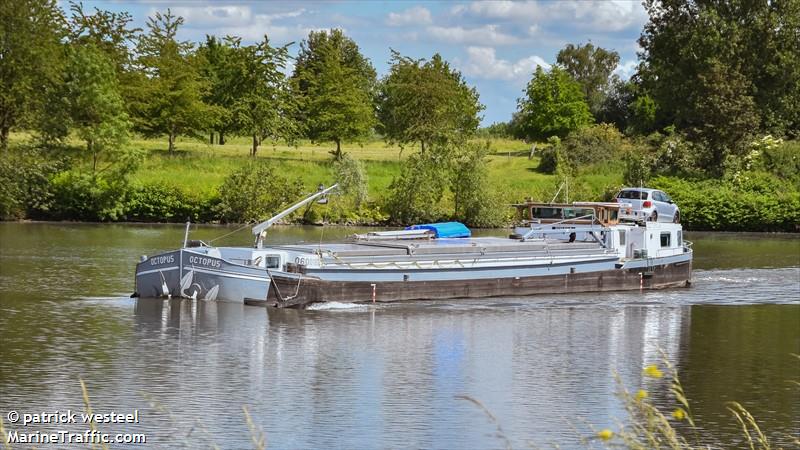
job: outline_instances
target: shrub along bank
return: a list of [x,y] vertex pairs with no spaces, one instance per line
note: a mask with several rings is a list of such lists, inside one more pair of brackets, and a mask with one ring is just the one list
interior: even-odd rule
[[[568,190],[570,200],[609,200],[626,178],[650,179],[644,184],[667,191],[679,204],[687,230],[765,231],[797,231],[800,223],[800,193],[798,171],[800,145],[792,142],[765,150],[729,178],[707,179],[672,170],[659,170],[664,158],[657,155],[644,165],[636,152],[642,148],[603,127],[547,145],[541,144],[536,157],[530,158],[528,144],[509,142],[476,143],[439,151],[428,149],[426,154],[408,150],[401,161],[394,152],[383,150],[383,159],[373,147],[351,153],[344,162],[334,163],[323,156],[292,161],[291,149],[256,158],[205,155],[200,159],[192,159],[192,155],[158,161],[158,173],[154,175],[152,164],[146,177],[133,170],[132,176],[90,172],[78,159],[20,144],[8,150],[0,159],[0,213],[3,219],[168,222],[245,222],[267,217],[306,192],[314,191],[319,181],[347,180],[342,193],[331,197],[330,202],[296,212],[290,222],[377,225],[456,219],[478,227],[504,226],[511,219],[509,204],[529,197],[548,202],[562,185],[560,201]],[[209,185],[202,165],[226,169],[212,178],[220,181]],[[587,145],[598,158],[588,160],[579,153]],[[160,158],[158,151],[151,151],[148,159]],[[194,167],[191,176],[185,173],[187,165]]]

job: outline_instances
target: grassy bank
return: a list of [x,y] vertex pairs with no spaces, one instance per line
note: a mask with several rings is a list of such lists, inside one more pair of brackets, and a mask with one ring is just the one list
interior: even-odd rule
[[[136,185],[166,183],[184,190],[191,195],[212,195],[230,173],[248,163],[252,158],[247,156],[251,144],[248,138],[232,138],[223,145],[212,145],[189,139],[178,140],[178,152],[171,154],[167,153],[166,142],[141,139],[134,140],[131,145],[144,149],[147,154],[144,164],[131,178]],[[526,196],[531,195],[531,190],[552,190],[556,176],[537,173],[538,157],[528,159],[530,146],[521,140],[491,140],[491,153],[488,158],[492,181],[501,191]],[[306,141],[299,141],[296,146],[265,143],[260,149],[256,158],[270,161],[285,175],[301,180],[309,188],[321,182],[331,183],[335,175],[332,169],[331,145],[319,145]],[[369,195],[372,200],[378,200],[384,195],[393,178],[400,173],[402,162],[419,150],[415,148],[402,148],[380,141],[372,141],[359,145],[355,144],[345,147],[345,151],[358,160],[362,161],[367,169]],[[608,176],[604,176],[604,181],[613,182]],[[616,175],[621,180],[621,170]]]
[[[57,220],[144,221],[181,222],[188,216],[197,221],[221,221],[219,189],[232,173],[252,163],[249,153],[250,141],[246,138],[230,138],[225,145],[213,145],[191,138],[178,139],[176,152],[168,153],[166,140],[134,138],[129,145],[141,152],[141,163],[128,174],[125,185],[116,185],[112,179],[101,186],[78,183],[91,172],[91,160],[77,141],[59,150],[31,152],[26,145],[31,136],[20,133],[12,136],[12,147],[3,158],[3,186],[0,190],[0,211],[5,218],[27,218]],[[762,168],[736,180],[696,180],[675,176],[656,176],[649,184],[666,190],[679,202],[686,227],[697,230],[762,231],[796,231],[800,218],[800,193],[794,172],[779,174],[777,170],[786,171],[786,161],[765,161]],[[354,224],[378,224],[390,219],[386,206],[392,181],[399,176],[404,164],[418,149],[400,147],[372,140],[361,145],[353,144],[343,147],[347,153],[363,164],[367,178],[368,203],[356,209],[343,199],[334,199],[332,208],[293,217],[295,221],[329,221]],[[551,201],[563,181],[562,177],[539,170],[541,143],[534,157],[530,157],[530,144],[518,140],[491,139],[486,163],[489,186],[505,205],[530,197],[542,201]],[[312,192],[319,183],[334,183],[336,176],[331,154],[332,145],[301,141],[292,146],[267,142],[260,147],[256,160],[271,165],[274,174],[302,183],[303,192]],[[623,183],[626,166],[620,155],[577,167],[568,180],[569,200],[607,200]],[[438,206],[444,211],[453,211],[453,197],[448,191]],[[800,149],[798,143],[788,143],[784,152],[791,163]]]

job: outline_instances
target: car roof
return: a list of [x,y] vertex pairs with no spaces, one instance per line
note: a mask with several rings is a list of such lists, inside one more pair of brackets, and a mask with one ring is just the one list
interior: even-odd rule
[[652,192],[657,191],[657,189],[647,188],[622,188],[619,192],[626,191],[646,192]]

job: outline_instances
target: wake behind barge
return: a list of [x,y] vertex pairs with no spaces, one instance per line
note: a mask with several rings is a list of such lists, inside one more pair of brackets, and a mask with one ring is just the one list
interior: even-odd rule
[[339,243],[264,246],[265,231],[271,224],[303,205],[327,193],[328,189],[313,195],[252,230],[257,237],[255,247],[218,247],[185,245],[180,249],[143,259],[136,268],[136,294],[143,297],[166,296],[264,304],[277,307],[301,307],[320,302],[383,302],[463,298],[514,297],[544,294],[654,289],[688,286],[691,282],[692,260],[691,242],[683,240],[681,224],[659,222],[621,223],[618,219],[621,203],[544,204],[529,202],[517,206],[523,219],[509,238],[488,237],[472,238],[468,229],[459,223],[430,224],[413,227],[418,229],[367,233]]

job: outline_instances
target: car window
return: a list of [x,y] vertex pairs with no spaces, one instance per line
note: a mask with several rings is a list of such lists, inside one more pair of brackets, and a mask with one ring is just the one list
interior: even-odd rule
[[656,191],[657,192],[653,192],[653,199],[656,201],[665,201],[662,196],[661,193]]
[[621,191],[617,196],[617,198],[628,199],[646,200],[648,196],[647,197],[648,192],[636,191],[631,190],[629,191]]
[[671,200],[671,199],[666,193],[662,192],[661,193],[662,199],[663,199],[662,201],[666,202],[670,202]]

